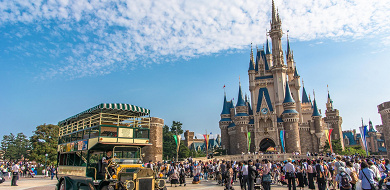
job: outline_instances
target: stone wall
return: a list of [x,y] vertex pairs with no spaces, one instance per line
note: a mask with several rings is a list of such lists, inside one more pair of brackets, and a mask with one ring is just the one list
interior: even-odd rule
[[387,151],[387,156],[390,157],[390,128],[389,130],[390,124],[390,101],[386,102],[385,102],[377,106],[378,108],[378,113],[380,113],[382,121],[383,128],[383,132],[385,139],[385,144]]
[[142,152],[145,153],[145,157],[143,159],[144,162],[148,162],[151,161],[155,162],[158,161],[162,161],[163,145],[163,132],[164,120],[160,118],[155,117],[151,117],[149,140],[149,142],[153,145],[142,148]]

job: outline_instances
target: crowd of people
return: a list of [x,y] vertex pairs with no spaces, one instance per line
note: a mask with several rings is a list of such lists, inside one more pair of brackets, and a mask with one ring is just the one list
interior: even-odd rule
[[191,183],[196,184],[202,181],[214,180],[216,185],[223,185],[227,189],[233,189],[233,184],[238,183],[241,189],[249,190],[258,189],[270,190],[272,185],[287,186],[289,190],[295,190],[298,188],[302,190],[306,188],[310,189],[329,190],[335,189],[346,190],[371,190],[390,189],[390,164],[388,159],[381,159],[372,157],[366,158],[356,156],[336,156],[327,158],[295,160],[289,159],[284,161],[256,160],[251,160],[239,162],[234,161],[216,160],[204,162],[200,161],[195,161],[191,158],[181,162],[169,162],[147,163],[148,167],[153,167],[158,177],[162,178],[166,177],[172,186],[186,186],[186,179],[191,179]]
[[[8,180],[11,180],[11,186],[17,186],[17,181],[20,177],[24,177],[28,178],[28,177],[32,178],[38,175],[37,165],[30,162],[24,162],[20,161],[22,162],[0,162],[0,169],[4,177],[4,179],[8,178]],[[54,178],[56,170],[55,166],[51,165],[52,166],[46,166],[48,167],[42,169],[42,175],[45,177],[51,177],[51,181]]]

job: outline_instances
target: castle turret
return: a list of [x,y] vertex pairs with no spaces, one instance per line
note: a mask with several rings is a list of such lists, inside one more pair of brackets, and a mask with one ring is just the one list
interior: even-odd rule
[[314,99],[313,104],[313,108],[312,119],[315,132],[315,135],[317,139],[315,143],[316,143],[316,145],[314,149],[315,152],[317,152],[321,151],[321,148],[319,148],[324,146],[324,145],[321,140],[321,138],[325,135],[322,129],[322,125],[321,121],[322,117],[320,113],[319,112],[315,98]]
[[326,105],[327,109],[325,113],[326,117],[324,117],[324,121],[327,125],[329,129],[333,129],[331,133],[331,140],[340,140],[341,146],[342,146],[342,150],[344,150],[344,142],[342,134],[342,128],[341,126],[342,122],[342,118],[339,114],[339,110],[333,108],[333,103],[328,90],[328,96]]
[[[240,82],[239,86],[239,90],[237,102],[236,107],[236,114],[234,118],[235,130],[236,132],[234,142],[235,142],[233,146],[237,146],[237,149],[233,150],[235,154],[243,152],[248,152],[248,140],[246,136],[248,129],[249,117],[247,104],[245,102],[242,95],[241,84]],[[242,131],[239,134],[238,131]]]
[[267,62],[268,62],[270,67],[271,67],[273,66],[272,61],[272,55],[270,49],[268,38],[267,36],[266,43],[266,56]]
[[[228,126],[232,124],[231,116],[231,112],[230,107],[231,109],[231,103],[226,100],[226,92],[224,95],[224,99],[223,108],[221,114],[221,119],[219,122],[219,126],[221,130],[221,134],[222,136],[221,141],[221,145],[223,149],[225,149],[229,150],[230,144],[230,138],[228,134]],[[189,133],[185,134],[186,139],[187,138],[186,136],[190,135]],[[191,138],[193,138],[193,133],[192,136]],[[189,147],[189,145],[186,146]]]
[[290,47],[288,35],[287,38],[287,49],[286,53],[287,67],[287,72],[289,79],[289,81],[293,80],[295,77],[299,77],[298,73],[297,72],[296,68],[294,64],[293,55],[292,51]]
[[284,110],[282,114],[282,118],[285,132],[285,138],[286,152],[290,153],[293,152],[301,152],[300,144],[299,129],[298,123],[299,119],[299,114],[296,110],[296,105],[294,100],[291,95],[290,89],[287,81],[286,80],[286,84],[285,97],[283,102],[283,106]]

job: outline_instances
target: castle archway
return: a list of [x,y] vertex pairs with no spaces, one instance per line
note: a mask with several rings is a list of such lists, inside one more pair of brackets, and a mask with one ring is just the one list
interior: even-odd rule
[[262,152],[264,152],[270,147],[274,147],[276,146],[273,140],[269,138],[264,138],[260,143],[260,149],[258,149]]

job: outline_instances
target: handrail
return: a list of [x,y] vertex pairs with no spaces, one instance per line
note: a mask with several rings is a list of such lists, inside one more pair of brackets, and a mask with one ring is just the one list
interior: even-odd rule
[[94,180],[96,180],[97,171],[96,168],[92,167],[87,167],[90,168],[88,169],[93,168],[95,172],[94,175]]

